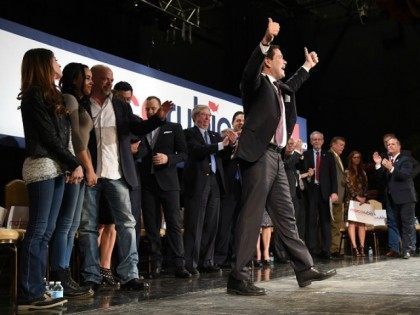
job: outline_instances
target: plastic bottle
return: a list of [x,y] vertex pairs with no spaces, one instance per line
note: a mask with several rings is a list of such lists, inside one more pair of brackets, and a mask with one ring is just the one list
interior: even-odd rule
[[369,246],[368,253],[368,257],[371,258],[373,257],[373,250],[371,246]]
[[53,294],[53,298],[63,298],[64,294],[64,290],[62,284],[61,286],[61,281],[57,281],[55,284]]
[[54,285],[55,285],[54,281],[49,281],[47,288],[47,292],[52,298],[54,293],[54,291],[53,293],[54,289]]

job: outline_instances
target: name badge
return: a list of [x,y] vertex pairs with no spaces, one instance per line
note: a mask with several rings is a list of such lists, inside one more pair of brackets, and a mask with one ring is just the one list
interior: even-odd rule
[[291,99],[290,95],[285,94],[284,101],[286,102],[290,102],[291,100]]

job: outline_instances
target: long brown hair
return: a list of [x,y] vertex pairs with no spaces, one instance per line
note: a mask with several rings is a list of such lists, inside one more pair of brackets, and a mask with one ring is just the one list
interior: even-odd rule
[[53,81],[54,74],[54,70],[51,62],[54,55],[52,51],[44,48],[34,48],[36,49],[31,49],[26,52],[23,58],[21,68],[21,91],[18,96],[18,99],[24,99],[27,95],[28,91],[33,87],[39,87],[42,92],[42,96],[47,107],[56,114],[61,115],[65,114],[66,110],[63,101],[62,95],[58,90]]
[[[367,179],[366,174],[363,168],[362,156],[360,152],[358,151],[351,151],[349,155],[348,156],[348,169],[349,173],[350,181],[353,182],[359,181],[363,183],[367,183]],[[360,163],[357,165],[353,163],[353,156],[354,156],[359,154],[360,158]]]

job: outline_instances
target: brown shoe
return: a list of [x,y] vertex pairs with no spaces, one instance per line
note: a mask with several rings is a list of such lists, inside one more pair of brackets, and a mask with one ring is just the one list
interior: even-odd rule
[[396,258],[400,256],[399,253],[396,252],[392,250],[390,250],[387,254],[386,252],[386,256],[392,258]]

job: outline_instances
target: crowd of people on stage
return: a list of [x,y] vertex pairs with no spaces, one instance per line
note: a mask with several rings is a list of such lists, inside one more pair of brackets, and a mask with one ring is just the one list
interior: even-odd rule
[[[209,130],[212,113],[207,105],[196,105],[192,111],[193,127],[183,130],[182,125],[165,120],[174,106],[171,101],[162,102],[157,95],[145,99],[146,120],[133,114],[130,103],[133,92],[131,85],[125,81],[115,84],[111,68],[105,65],[88,66],[77,62],[66,65],[62,70],[52,51],[42,48],[28,50],[23,58],[20,100],[27,153],[22,173],[27,186],[30,201],[28,225],[21,249],[18,304],[21,309],[49,308],[65,303],[68,298],[85,298],[104,288],[118,288],[126,290],[148,290],[148,284],[139,273],[140,236],[143,226],[148,240],[151,263],[150,278],[160,277],[164,264],[178,278],[188,278],[229,268],[235,259],[235,229],[241,209],[241,196],[257,192],[249,184],[249,169],[234,158],[246,117],[243,112],[236,112],[232,118],[232,127],[219,133]],[[419,172],[419,163],[402,146],[394,134],[384,135],[384,151],[363,159],[360,151],[352,150],[346,159],[342,156],[347,141],[341,136],[332,137],[330,148],[325,148],[323,132],[313,131],[310,135],[310,148],[304,152],[301,139],[290,138],[281,152],[299,237],[306,245],[312,257],[328,260],[342,258],[340,229],[347,226],[353,256],[365,256],[365,224],[347,220],[350,200],[365,204],[370,199],[381,201],[387,214],[389,257],[411,258],[416,249],[415,211],[416,195],[413,179]],[[289,263],[291,246],[279,227],[278,217],[273,218],[269,207],[255,217],[261,230],[257,243],[248,244],[257,254],[248,264],[255,267],[272,267],[270,247],[280,263]],[[44,293],[48,253],[49,279],[62,282],[65,298],[53,298]],[[77,283],[71,273],[70,264],[76,233],[80,265],[81,283]],[[164,217],[166,248],[162,245],[161,230]],[[253,149],[242,146],[239,154],[248,155]],[[115,243],[118,258],[111,259]],[[259,176],[269,176],[262,167]],[[243,186],[243,175],[248,177],[248,183]],[[366,162],[374,165],[367,169]],[[249,238],[241,240],[245,245]]]

